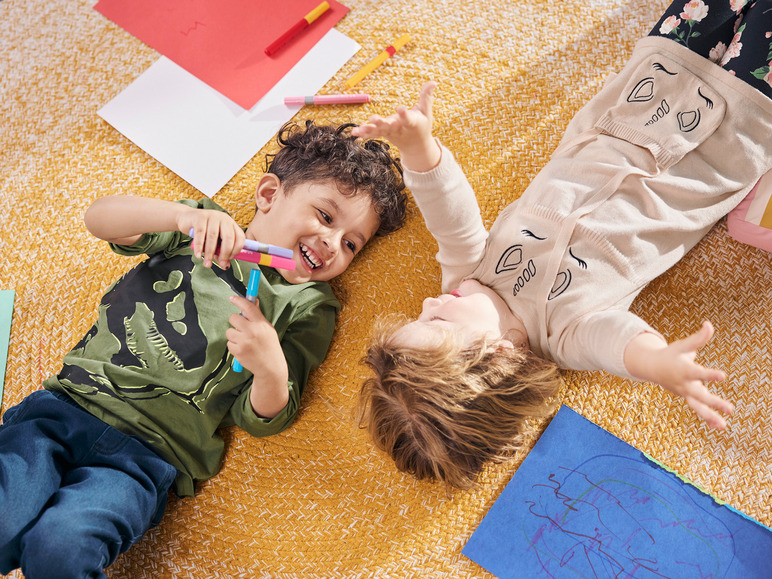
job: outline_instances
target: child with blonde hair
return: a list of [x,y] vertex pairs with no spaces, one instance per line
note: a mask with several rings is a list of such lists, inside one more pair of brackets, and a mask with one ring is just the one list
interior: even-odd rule
[[527,418],[549,414],[549,401],[559,388],[558,368],[607,371],[622,377],[656,383],[684,400],[710,427],[722,429],[733,404],[710,392],[706,383],[725,379],[724,372],[698,364],[694,358],[715,332],[708,320],[693,334],[671,343],[628,308],[646,284],[671,267],[741,200],[772,165],[772,106],[768,56],[772,51],[772,2],[678,2],[670,7],[648,37],[638,43],[626,66],[573,118],[557,150],[519,199],[503,210],[489,232],[484,228],[475,195],[452,154],[431,136],[433,82],[425,85],[414,109],[399,108],[390,118],[373,117],[354,132],[360,136],[387,138],[401,150],[406,182],[439,248],[443,295],[425,300],[418,318],[407,323],[392,320],[381,323],[365,360],[375,373],[361,388],[360,424],[367,428],[375,444],[393,458],[399,470],[461,488],[470,488],[485,461],[501,459],[519,447]]

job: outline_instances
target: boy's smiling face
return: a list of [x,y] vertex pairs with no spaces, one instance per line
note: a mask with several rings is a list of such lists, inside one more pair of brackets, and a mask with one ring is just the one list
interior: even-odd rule
[[294,253],[296,269],[292,271],[276,269],[288,282],[296,284],[312,281],[328,281],[345,271],[355,256],[373,236],[379,227],[380,221],[367,194],[343,195],[333,181],[313,181],[300,183],[288,192],[284,190],[278,178],[271,173],[261,176],[256,193],[257,211],[247,230],[246,238],[291,249]]

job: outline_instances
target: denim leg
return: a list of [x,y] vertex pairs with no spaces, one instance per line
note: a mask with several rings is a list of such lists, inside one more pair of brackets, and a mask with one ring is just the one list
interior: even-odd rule
[[[67,452],[59,452],[56,470],[61,473],[58,486],[46,503],[13,539],[6,548],[7,560],[3,564],[21,567],[27,579],[54,577],[65,579],[71,577],[104,577],[103,570],[161,519],[166,502],[167,492],[177,470],[139,441],[116,430],[73,404],[59,400],[49,393],[43,393],[51,398],[45,400],[45,409],[38,408],[19,417],[11,415],[12,423],[36,423],[51,438],[58,438],[58,444]],[[42,416],[57,412],[61,428],[54,428]],[[42,468],[30,481],[36,482],[50,473]],[[0,455],[0,466],[6,462],[6,458]]]
[[33,526],[21,537],[21,567],[27,579],[56,577],[62,579],[88,577],[104,577],[102,570],[112,564],[120,553],[124,552],[142,536],[163,511],[165,501],[159,506],[158,493],[153,481],[141,474],[138,476],[102,466],[76,468],[68,474],[61,489]]
[[[68,460],[68,451],[51,435],[62,431],[65,427],[52,412],[45,411],[46,399],[52,395],[45,392],[35,392],[16,406],[7,410],[3,418],[3,424],[0,428],[0,522],[0,573],[4,574],[19,566],[19,537],[32,523],[60,486],[62,471],[60,464]],[[24,420],[32,414],[33,420]]]

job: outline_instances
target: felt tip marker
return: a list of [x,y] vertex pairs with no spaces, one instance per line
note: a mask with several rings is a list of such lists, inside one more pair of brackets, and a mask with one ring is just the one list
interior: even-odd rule
[[[259,268],[255,268],[251,270],[245,298],[251,303],[256,303],[261,275]],[[232,369],[236,372],[241,372],[244,368],[235,358],[232,365]]]
[[283,269],[293,271],[296,267],[296,263],[293,259],[246,250],[242,250],[239,254],[236,255],[235,259],[246,261],[279,269]]
[[[293,251],[290,249],[264,243],[254,240],[247,239],[244,243],[244,248],[250,251],[264,253],[286,258],[293,258]],[[194,238],[194,230],[192,227],[189,232],[189,237]]]
[[368,63],[349,79],[345,82],[345,86],[350,89],[362,80],[366,76],[372,72],[405,45],[411,38],[409,34],[404,34],[391,45],[387,47],[376,57]]
[[331,7],[328,2],[324,1],[295,24],[288,30],[268,46],[265,50],[265,55],[272,56],[293,38],[299,34],[309,26]]
[[305,105],[321,105],[344,104],[350,104],[367,103],[371,101],[370,95],[366,94],[340,94],[336,95],[322,95],[299,97],[284,97],[284,104],[288,106]]

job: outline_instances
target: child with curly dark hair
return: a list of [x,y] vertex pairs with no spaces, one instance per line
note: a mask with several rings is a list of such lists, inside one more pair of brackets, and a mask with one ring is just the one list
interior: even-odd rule
[[[21,566],[26,577],[104,577],[103,570],[161,519],[171,484],[179,495],[193,495],[196,482],[216,475],[225,449],[218,428],[235,424],[255,436],[273,435],[288,427],[296,417],[309,372],[324,360],[340,305],[327,282],[344,271],[373,236],[388,234],[401,226],[406,215],[401,166],[381,141],[359,139],[351,135],[352,125],[319,126],[309,122],[304,126],[286,125],[278,136],[280,147],[255,188],[256,214],[244,231],[226,211],[210,200],[170,202],[151,198],[120,196],[97,199],[85,213],[86,227],[122,255],[146,254],[148,258],[114,283],[101,300],[96,324],[64,358],[62,370],[18,405],[6,411],[0,435],[0,574]],[[295,270],[274,269],[234,259],[249,239],[294,250]],[[256,304],[244,299],[245,285],[254,267],[263,270]],[[246,371],[232,370],[234,356]]]
[[399,469],[423,479],[441,480],[460,488],[470,488],[485,461],[499,460],[518,447],[528,417],[548,414],[550,397],[558,390],[557,367],[579,370],[603,370],[622,377],[655,383],[682,399],[710,427],[723,429],[733,404],[709,390],[707,383],[726,379],[723,371],[701,365],[694,359],[715,333],[708,320],[693,334],[670,343],[652,326],[628,310],[645,285],[672,266],[742,199],[772,166],[772,76],[770,72],[772,1],[675,1],[635,50],[626,66],[573,118],[557,150],[517,201],[504,208],[488,232],[483,225],[476,197],[451,153],[432,137],[432,84],[426,85],[414,109],[399,108],[390,118],[375,117],[354,131],[361,136],[387,138],[401,150],[407,183],[439,248],[437,258],[442,268],[442,296],[426,299],[416,321],[389,324],[378,332],[366,360],[375,373],[362,387],[360,418],[377,446],[391,455]]

